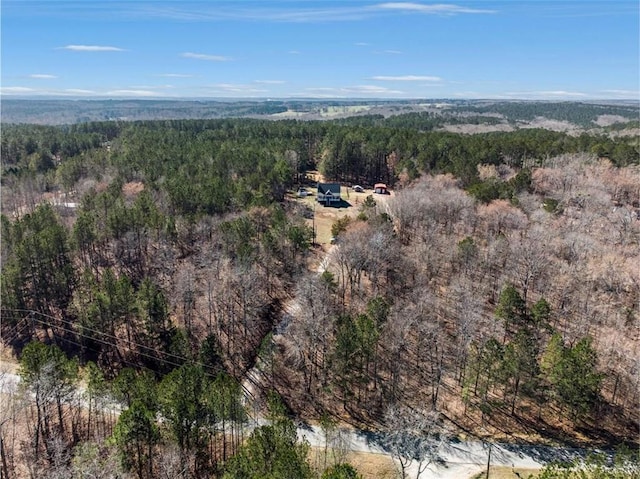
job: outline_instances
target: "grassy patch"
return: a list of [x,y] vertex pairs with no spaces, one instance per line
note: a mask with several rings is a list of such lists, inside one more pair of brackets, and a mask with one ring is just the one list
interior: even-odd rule
[[363,453],[355,452],[349,454],[349,461],[358,471],[362,475],[363,479],[395,479],[397,477],[397,470],[391,458],[385,455],[379,454]]
[[[515,468],[504,466],[491,466],[489,472],[489,479],[535,479],[538,475],[538,469],[522,468]],[[486,471],[483,472],[475,475],[474,474],[473,479],[482,479],[486,478]]]
[[352,191],[344,185],[341,189],[342,202],[339,207],[335,206],[325,206],[317,202],[316,192],[314,188],[306,188],[314,194],[304,197],[295,197],[295,201],[305,204],[314,212],[313,217],[306,220],[308,226],[315,228],[316,236],[316,243],[323,245],[329,245],[332,235],[331,231],[332,225],[337,221],[342,219],[347,216],[354,218],[356,217],[364,200],[372,192],[357,193]]
[[[398,477],[396,469],[392,459],[384,454],[379,454],[360,452],[348,452],[345,459],[350,464],[356,469],[363,479],[395,479]],[[324,450],[321,448],[311,448],[309,455],[309,461],[316,470],[321,473],[324,467]],[[327,466],[331,465],[332,461],[328,461]],[[328,455],[331,456],[330,450]]]

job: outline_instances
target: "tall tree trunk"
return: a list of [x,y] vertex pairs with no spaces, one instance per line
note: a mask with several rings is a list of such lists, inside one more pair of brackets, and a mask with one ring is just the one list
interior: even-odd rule
[[65,431],[62,404],[62,400],[61,398],[58,394],[56,397],[56,403],[58,416],[59,428],[61,434],[64,434]]
[[518,374],[515,381],[513,397],[511,407],[511,415],[513,416],[515,411],[515,407],[519,391],[520,380],[520,376]]
[[9,471],[6,456],[5,446],[4,439],[4,432],[2,426],[0,426],[0,450],[1,470],[0,479],[9,479]]

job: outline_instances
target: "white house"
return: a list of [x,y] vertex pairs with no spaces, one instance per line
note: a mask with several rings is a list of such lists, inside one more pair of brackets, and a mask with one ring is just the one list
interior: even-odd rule
[[340,184],[336,183],[318,183],[317,190],[317,201],[326,205],[328,205],[336,203],[340,203],[341,199],[340,193],[341,189]]

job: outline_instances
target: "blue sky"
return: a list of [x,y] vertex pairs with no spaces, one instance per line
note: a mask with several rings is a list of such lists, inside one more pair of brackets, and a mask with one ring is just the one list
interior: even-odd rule
[[639,99],[640,82],[640,8],[637,0],[573,1],[419,1],[393,2],[377,1],[185,1],[3,0],[1,6],[1,89],[2,97],[159,98],[502,98],[586,100],[591,99]]

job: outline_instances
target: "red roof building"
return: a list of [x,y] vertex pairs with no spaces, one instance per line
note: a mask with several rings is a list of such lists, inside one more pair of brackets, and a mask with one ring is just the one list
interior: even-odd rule
[[388,194],[388,192],[386,184],[382,183],[378,183],[374,185],[374,193],[381,194]]

